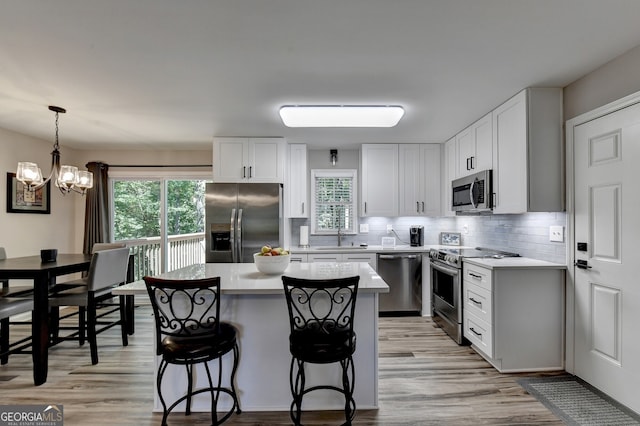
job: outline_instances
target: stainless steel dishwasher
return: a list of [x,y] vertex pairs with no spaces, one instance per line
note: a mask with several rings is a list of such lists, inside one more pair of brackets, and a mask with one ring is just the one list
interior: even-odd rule
[[389,286],[389,293],[379,293],[379,311],[381,315],[389,316],[396,315],[419,315],[422,308],[422,257],[420,253],[397,253],[389,254],[379,253],[377,256],[377,272]]

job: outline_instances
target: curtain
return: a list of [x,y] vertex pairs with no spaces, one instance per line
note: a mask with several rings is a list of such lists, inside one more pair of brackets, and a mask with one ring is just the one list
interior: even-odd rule
[[89,171],[93,173],[94,179],[94,187],[86,191],[85,223],[83,251],[86,254],[90,254],[94,243],[103,242],[110,242],[109,213],[108,186],[108,164],[100,162],[90,162],[85,165]]

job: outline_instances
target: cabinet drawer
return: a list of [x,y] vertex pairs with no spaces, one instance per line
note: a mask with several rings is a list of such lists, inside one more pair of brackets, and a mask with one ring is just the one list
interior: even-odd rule
[[464,326],[463,335],[473,343],[477,349],[481,351],[491,359],[493,356],[493,339],[492,328],[489,324],[470,313],[465,312],[463,318]]
[[484,288],[467,281],[463,287],[464,297],[464,310],[465,314],[469,312],[489,324],[492,324],[492,293]]
[[474,284],[491,291],[492,277],[492,270],[480,267],[475,265],[463,264],[463,279],[465,283],[468,282]]
[[336,253],[338,254],[308,254],[308,262],[338,262],[342,261],[342,254]]

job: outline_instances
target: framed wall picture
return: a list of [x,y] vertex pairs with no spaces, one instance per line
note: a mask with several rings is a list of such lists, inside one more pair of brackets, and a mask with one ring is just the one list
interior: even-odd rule
[[45,186],[34,191],[28,190],[27,186],[16,179],[15,173],[7,172],[7,213],[31,213],[50,214],[50,182],[47,182]]

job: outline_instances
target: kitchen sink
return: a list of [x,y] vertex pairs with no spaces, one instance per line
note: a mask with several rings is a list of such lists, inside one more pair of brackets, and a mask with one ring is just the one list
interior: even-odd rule
[[355,246],[322,246],[320,247],[310,247],[310,249],[315,250],[325,250],[329,251],[348,250],[363,250],[367,249],[367,247]]

